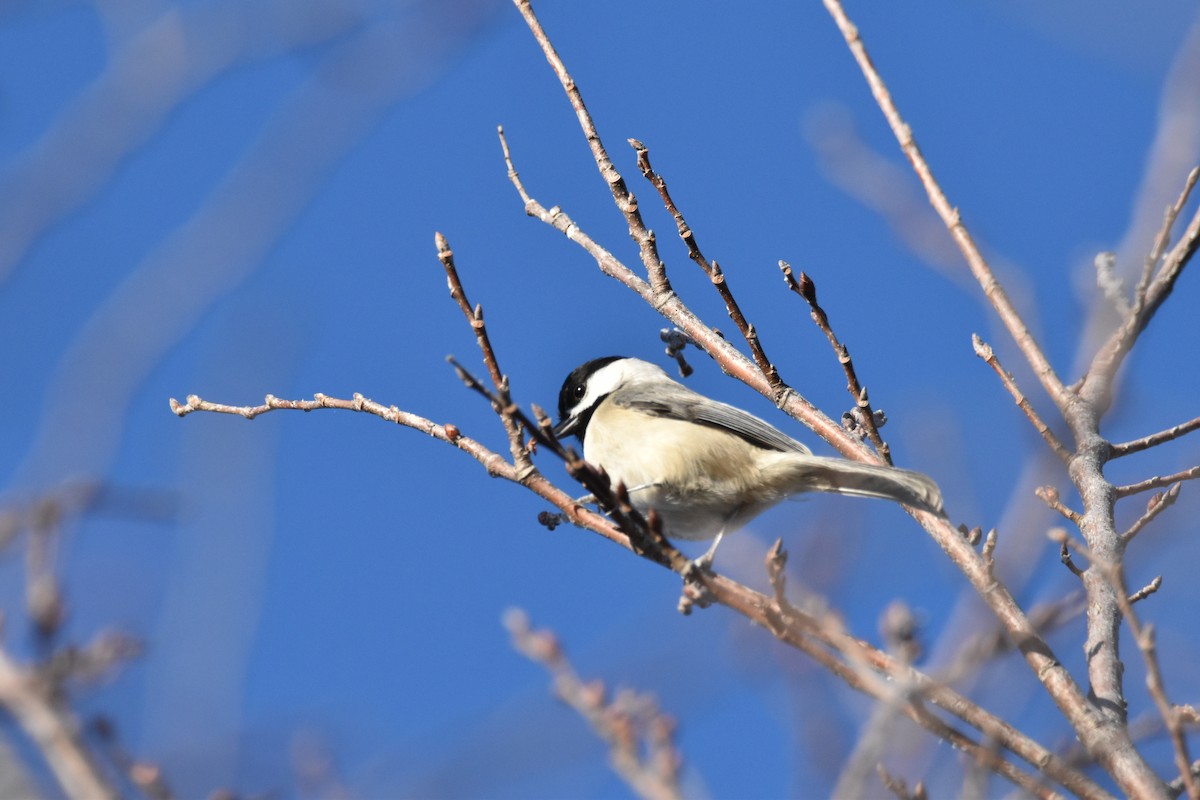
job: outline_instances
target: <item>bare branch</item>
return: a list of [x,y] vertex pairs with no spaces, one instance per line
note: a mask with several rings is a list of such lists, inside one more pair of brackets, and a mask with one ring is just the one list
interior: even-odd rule
[[1155,270],[1170,239],[1170,232],[1196,184],[1197,180],[1200,176],[1200,168],[1193,168],[1185,180],[1184,186],[1176,202],[1166,209],[1162,226],[1156,236],[1150,252],[1145,260],[1140,278],[1134,292],[1134,304],[1129,316],[1138,316],[1145,307],[1148,289]]
[[1152,581],[1141,589],[1129,596],[1129,601],[1130,605],[1136,603],[1157,592],[1162,583],[1162,576],[1156,576]]
[[493,385],[501,402],[499,412],[509,440],[510,452],[519,471],[532,470],[533,466],[523,442],[520,428],[509,409],[512,405],[507,377],[501,371],[486,328],[482,306],[471,307],[455,267],[453,253],[447,240],[441,233],[436,233],[435,238],[439,259],[445,270],[451,295],[459,306],[475,334]]
[[1160,513],[1172,505],[1178,497],[1182,484],[1176,482],[1165,492],[1156,492],[1147,503],[1147,509],[1139,519],[1135,521],[1121,537],[1122,545],[1127,545],[1142,529]]
[[827,314],[817,301],[815,282],[802,271],[799,280],[795,278],[790,264],[780,260],[779,265],[788,288],[804,299],[809,306],[811,317],[830,342],[847,378],[847,389],[856,403],[857,420],[885,463],[892,464],[890,448],[880,435],[866,389],[859,383],[855,368],[847,347],[838,339],[829,322]]
[[1085,572],[1075,564],[1071,556],[1070,544],[1065,540],[1060,541],[1060,560],[1063,565],[1067,567],[1070,572],[1077,577],[1082,578]]
[[917,144],[911,128],[903,119],[885,83],[871,60],[857,28],[849,18],[839,0],[823,0],[825,7],[832,17],[863,74],[875,99],[905,155],[912,165],[925,189],[931,204],[940,217],[958,246],[975,278],[1047,392],[1060,410],[1065,410],[1071,401],[1071,396],[996,277],[962,220],[959,210],[952,206],[938,183]]
[[1035,490],[1035,494],[1052,509],[1074,524],[1079,525],[1081,521],[1082,517],[1079,513],[1068,507],[1061,502],[1059,490],[1051,486],[1043,486]]
[[1065,463],[1070,460],[1071,454],[1049,427],[1040,417],[1016,384],[1011,374],[1001,366],[992,347],[986,343],[976,334],[972,334],[972,342],[975,353],[995,371],[1008,391],[1034,427],[1054,453]]
[[750,353],[763,376],[772,389],[778,390],[783,385],[778,372],[762,347],[762,343],[754,326],[747,321],[721,268],[715,260],[711,264],[700,250],[695,234],[667,190],[666,180],[650,166],[650,150],[635,138],[628,142],[637,154],[637,168],[641,170],[643,176],[658,191],[664,205],[676,222],[680,237],[688,248],[688,256],[698,264],[713,284],[725,305],[725,309],[750,348]]
[[665,294],[671,292],[664,265],[658,254],[654,234],[645,225],[641,217],[636,198],[628,188],[606,152],[591,116],[576,85],[533,11],[529,0],[513,0],[558,78],[574,110],[586,137],[595,162],[617,205],[625,217],[632,238],[639,248],[641,260],[647,271],[650,284],[656,294]]
[[1115,488],[1115,495],[1118,499],[1142,492],[1167,486],[1177,482],[1200,478],[1200,465],[1170,475],[1155,477],[1132,484]]
[[630,139],[629,143],[636,153],[638,168],[659,194],[667,211],[671,214],[676,223],[679,235],[688,248],[689,256],[707,275],[725,304],[727,312],[749,346],[756,365],[773,389],[782,387],[782,382],[775,367],[767,357],[755,328],[746,319],[730,288],[723,272],[715,260],[710,263],[704,256],[699,247],[694,232],[670,195],[665,179],[654,171],[650,163],[648,149],[640,140]]
[[1111,446],[1111,458],[1116,458],[1134,453],[1159,445],[1200,429],[1200,416],[1160,432],[1132,441]]
[[1151,281],[1146,275],[1153,271],[1176,217],[1186,202],[1200,174],[1199,167],[1192,169],[1186,179],[1184,188],[1175,204],[1167,210],[1166,218],[1153,247],[1135,293],[1133,308],[1123,322],[1097,350],[1078,387],[1078,394],[1092,406],[1097,416],[1101,416],[1111,404],[1112,386],[1118,370],[1134,344],[1173,289],[1175,282],[1200,244],[1200,207],[1196,212],[1178,242],[1161,260],[1161,265]]

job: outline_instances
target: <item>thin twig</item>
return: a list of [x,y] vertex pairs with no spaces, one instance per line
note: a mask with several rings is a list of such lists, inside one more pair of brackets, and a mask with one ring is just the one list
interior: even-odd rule
[[917,145],[911,127],[904,121],[885,83],[872,62],[857,28],[849,18],[839,0],[822,0],[838,28],[864,76],[875,99],[905,155],[912,165],[927,193],[930,203],[941,218],[963,255],[972,273],[1045,389],[1060,410],[1065,410],[1070,402],[1071,396],[996,277],[962,220],[959,210],[950,203]]
[[1072,574],[1079,578],[1084,577],[1084,571],[1075,564],[1071,556],[1070,544],[1066,541],[1062,541],[1060,547],[1060,560],[1063,565],[1067,567]]
[[1139,439],[1111,446],[1110,458],[1116,458],[1141,451],[1181,437],[1196,430],[1200,429],[1200,416],[1160,432],[1143,437]]
[[1158,257],[1176,217],[1186,203],[1200,173],[1200,166],[1190,172],[1185,181],[1185,185],[1175,205],[1168,209],[1164,224],[1147,260],[1148,269],[1161,260],[1157,273],[1145,286],[1140,283],[1135,291],[1134,306],[1124,321],[1097,350],[1078,386],[1078,394],[1088,402],[1099,416],[1111,405],[1113,383],[1117,372],[1136,341],[1172,291],[1175,283],[1200,244],[1200,207],[1195,213],[1176,245],[1162,258]]
[[730,288],[723,272],[715,260],[710,263],[700,249],[694,233],[670,194],[665,179],[652,169],[647,146],[637,139],[628,139],[629,143],[636,153],[638,167],[645,179],[657,190],[666,209],[673,217],[680,237],[687,247],[689,256],[706,274],[722,298],[728,314],[748,344],[755,362],[772,388],[778,388],[782,383],[777,371],[766,355],[754,326],[747,321]]
[[1169,205],[1164,214],[1164,220],[1144,263],[1142,272],[1133,294],[1133,306],[1130,313],[1131,318],[1140,315],[1146,303],[1148,287],[1155,270],[1170,239],[1170,232],[1196,184],[1197,180],[1200,176],[1200,168],[1193,168],[1185,180],[1185,184],[1175,203]]
[[1128,596],[1128,600],[1131,605],[1144,599],[1155,593],[1162,587],[1162,576],[1156,576],[1153,580],[1141,589]]
[[1156,492],[1147,503],[1146,511],[1122,534],[1121,539],[1123,545],[1128,545],[1141,530],[1159,514],[1174,503],[1178,497],[1182,487],[1182,483],[1175,483],[1165,492]]
[[1061,502],[1059,490],[1051,486],[1042,486],[1035,489],[1035,494],[1052,509],[1074,524],[1079,525],[1082,519],[1081,515]]
[[646,226],[640,214],[637,201],[608,155],[576,84],[533,11],[529,0],[513,0],[558,79],[574,110],[585,135],[594,160],[618,207],[625,217],[631,236],[639,248],[640,256],[655,294],[662,296],[671,292],[671,287],[666,275],[665,266],[658,254],[654,234]]
[[1116,498],[1122,498],[1142,492],[1167,486],[1177,482],[1200,478],[1200,465],[1170,475],[1154,477],[1140,482],[1114,488]]
[[972,344],[976,355],[982,359],[993,369],[1017,404],[1049,447],[1065,463],[1070,461],[1071,454],[1049,427],[1036,412],[1016,383],[1013,377],[1000,363],[992,347],[985,342],[976,334],[972,334]]
[[838,338],[830,325],[827,314],[818,302],[815,284],[803,271],[797,281],[790,264],[781,260],[779,264],[787,287],[805,300],[809,307],[812,319],[826,336],[847,378],[847,389],[856,403],[857,420],[884,461],[892,465],[890,448],[880,435],[875,417],[875,412],[871,407],[865,387],[860,384],[848,349]]
[[520,426],[513,417],[510,409],[513,405],[509,391],[509,383],[499,366],[484,320],[482,305],[471,307],[455,266],[453,253],[445,236],[439,232],[434,235],[438,258],[446,273],[451,296],[456,302],[474,332],[493,385],[500,401],[498,411],[508,437],[510,450],[515,466],[522,471],[534,470],[533,465],[523,440]]

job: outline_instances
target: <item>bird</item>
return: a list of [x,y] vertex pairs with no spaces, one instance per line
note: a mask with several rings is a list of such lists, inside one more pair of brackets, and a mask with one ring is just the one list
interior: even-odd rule
[[722,538],[781,501],[801,493],[820,492],[885,499],[944,516],[942,495],[934,480],[920,472],[813,454],[809,448],[757,417],[736,407],[709,398],[681,384],[656,365],[638,358],[610,356],[589,360],[568,373],[558,397],[559,420],[553,429],[558,438],[575,436],[582,442],[584,460],[606,471],[613,485],[623,483],[635,508],[644,513],[654,508],[662,522],[662,532],[670,539],[714,540],[708,551],[695,562],[709,567]]

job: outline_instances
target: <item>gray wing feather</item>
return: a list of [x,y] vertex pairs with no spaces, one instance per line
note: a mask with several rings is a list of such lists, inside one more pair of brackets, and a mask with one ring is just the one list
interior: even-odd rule
[[623,387],[612,396],[612,401],[617,405],[657,416],[682,420],[726,429],[754,445],[765,449],[783,452],[811,453],[808,448],[757,417],[735,407],[709,399],[683,386],[659,383],[648,389],[638,386]]

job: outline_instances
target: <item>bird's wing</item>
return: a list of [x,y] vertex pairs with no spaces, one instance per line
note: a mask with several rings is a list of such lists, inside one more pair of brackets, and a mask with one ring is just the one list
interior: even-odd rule
[[811,453],[806,446],[788,436],[761,419],[738,408],[709,399],[681,385],[669,386],[656,383],[653,387],[627,386],[615,392],[611,399],[616,405],[656,416],[681,420],[726,429],[753,445],[764,449],[785,452]]

